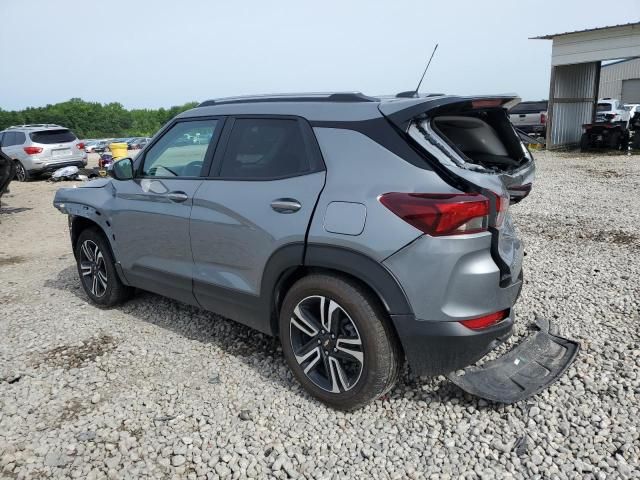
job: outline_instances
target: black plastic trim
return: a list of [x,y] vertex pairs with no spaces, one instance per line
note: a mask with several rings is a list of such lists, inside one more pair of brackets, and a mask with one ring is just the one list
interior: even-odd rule
[[407,360],[413,373],[418,376],[434,376],[448,373],[471,365],[502,343],[511,335],[513,327],[513,317],[509,317],[494,326],[481,330],[472,330],[457,322],[438,322],[418,320],[412,315],[392,315],[391,319],[402,344]]
[[384,265],[357,251],[337,246],[314,244],[309,243],[307,247],[304,262],[305,267],[323,267],[348,274],[360,280],[370,287],[378,296],[389,314],[413,314],[412,309],[405,293],[397,279]]

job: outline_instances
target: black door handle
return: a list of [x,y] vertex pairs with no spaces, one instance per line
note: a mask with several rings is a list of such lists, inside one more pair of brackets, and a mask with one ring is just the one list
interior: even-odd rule
[[279,213],[286,213],[284,214],[294,213],[300,210],[301,206],[300,202],[295,199],[289,198],[281,198],[275,200],[271,202],[271,208],[275,211]]

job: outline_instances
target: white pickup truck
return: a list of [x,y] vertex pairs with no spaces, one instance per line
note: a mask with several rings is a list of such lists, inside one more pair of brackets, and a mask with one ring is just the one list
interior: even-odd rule
[[514,127],[530,135],[541,136],[546,136],[546,126],[548,102],[546,101],[527,101],[519,103],[509,110],[509,118]]

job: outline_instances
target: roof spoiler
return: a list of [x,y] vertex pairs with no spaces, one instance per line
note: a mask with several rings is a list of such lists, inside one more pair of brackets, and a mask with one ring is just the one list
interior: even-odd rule
[[433,115],[446,110],[449,113],[491,108],[500,108],[509,109],[522,101],[517,95],[496,95],[494,96],[475,96],[471,97],[455,96],[409,98],[398,98],[392,101],[380,103],[378,108],[383,115],[393,123],[404,131],[407,129],[411,120],[420,115],[426,114]]

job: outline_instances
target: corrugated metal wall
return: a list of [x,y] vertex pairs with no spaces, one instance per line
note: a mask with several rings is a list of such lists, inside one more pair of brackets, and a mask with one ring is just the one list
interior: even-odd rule
[[552,93],[550,100],[551,108],[551,129],[547,144],[551,147],[574,144],[578,143],[582,134],[582,124],[591,122],[593,111],[595,90],[598,78],[599,62],[558,66],[554,67]]
[[640,79],[640,57],[622,62],[609,65],[603,65],[601,71],[601,75],[599,91],[599,98],[607,97],[621,99],[622,91],[622,81],[629,79]]

